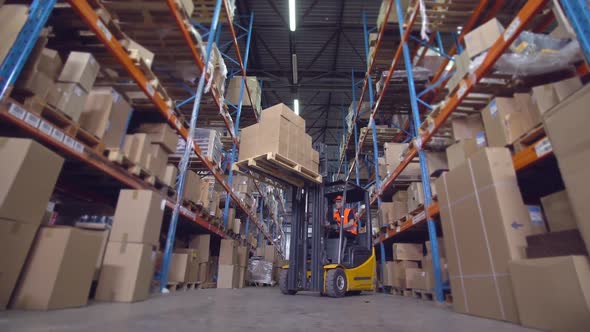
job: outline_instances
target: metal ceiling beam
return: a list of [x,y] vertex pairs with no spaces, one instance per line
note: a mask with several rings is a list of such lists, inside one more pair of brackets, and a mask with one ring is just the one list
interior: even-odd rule
[[266,1],[272,9],[277,15],[282,22],[283,23],[282,27],[284,28],[288,26],[288,24],[284,17],[283,17],[281,13],[276,6],[276,1],[272,0],[266,0]]
[[253,33],[256,38],[254,39],[258,39],[264,48],[268,53],[269,55],[277,65],[279,68],[283,68],[280,62],[276,56],[272,51],[270,48],[262,38],[256,31],[257,30],[253,29]]
[[303,16],[302,16],[301,20],[302,26],[306,17],[310,14],[313,9],[317,4],[320,1],[318,0],[314,0],[308,7],[304,12]]
[[322,46],[318,52],[315,55],[311,62],[307,66],[305,69],[305,70],[309,70],[315,63],[323,53],[327,47],[334,39],[339,32],[339,30],[335,30],[328,39]]
[[358,56],[362,63],[365,63],[366,59],[362,56],[358,50],[347,35],[345,31],[343,29],[342,32],[341,32],[345,40],[349,45],[356,55]]

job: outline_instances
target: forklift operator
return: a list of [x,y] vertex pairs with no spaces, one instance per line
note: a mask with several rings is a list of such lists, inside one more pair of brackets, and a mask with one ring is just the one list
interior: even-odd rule
[[[344,234],[351,238],[355,238],[358,232],[357,227],[357,223],[355,219],[354,210],[349,208],[344,208],[344,223],[343,228],[346,232]],[[340,215],[342,207],[342,196],[338,196],[334,199],[335,207],[333,214],[333,218],[337,223],[338,226],[340,226],[341,220],[341,215]]]

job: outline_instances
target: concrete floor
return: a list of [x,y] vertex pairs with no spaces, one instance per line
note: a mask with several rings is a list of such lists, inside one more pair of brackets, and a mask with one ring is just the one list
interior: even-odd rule
[[209,289],[175,293],[164,296],[156,296],[146,301],[132,304],[95,303],[82,308],[44,312],[0,311],[0,332],[21,331],[81,331],[85,332],[148,331],[224,331],[257,331],[358,331],[362,332],[393,331],[397,332],[414,331],[516,332],[533,331],[516,325],[454,313],[450,308],[438,306],[431,302],[406,297],[369,293],[365,295],[336,299],[321,297],[314,294],[305,294],[293,296],[282,295],[277,288],[246,288],[233,290],[225,289]]

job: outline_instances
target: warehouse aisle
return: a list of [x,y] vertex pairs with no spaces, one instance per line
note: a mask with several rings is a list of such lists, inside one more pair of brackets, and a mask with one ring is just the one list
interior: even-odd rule
[[0,312],[0,331],[83,331],[87,332],[146,331],[242,331],[300,331],[416,331],[515,332],[534,331],[516,325],[454,313],[450,309],[438,307],[434,303],[410,298],[378,294],[370,294],[341,299],[326,298],[311,294],[292,296],[281,295],[278,288],[245,288],[241,289],[212,289],[178,293],[133,304],[121,304],[101,303],[78,309],[43,312]]

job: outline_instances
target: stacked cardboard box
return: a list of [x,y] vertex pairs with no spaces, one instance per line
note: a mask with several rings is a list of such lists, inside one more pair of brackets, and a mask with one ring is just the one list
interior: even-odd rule
[[195,249],[190,248],[186,249],[175,249],[175,250],[171,257],[168,274],[168,282],[175,283],[194,283],[198,282],[199,276],[199,263],[200,265],[199,252]]
[[[575,221],[587,248],[590,248],[590,207],[584,198],[588,196],[587,194],[590,187],[590,178],[588,169],[584,166],[590,158],[590,134],[586,127],[589,120],[589,115],[586,111],[587,106],[590,102],[590,86],[586,85],[580,90],[564,100],[544,114],[544,125],[552,146],[572,209]],[[549,220],[550,226],[556,222]],[[572,228],[567,223],[564,228]]]
[[0,8],[0,20],[1,24],[0,29],[0,38],[3,42],[0,46],[0,63],[4,62],[5,58],[15,42],[20,31],[27,21],[28,17],[29,7],[25,5],[2,5]]
[[549,229],[552,232],[577,229],[576,221],[571,206],[567,192],[565,190],[559,191],[543,197],[541,199],[542,206],[544,211]]
[[[48,39],[46,34],[42,33],[32,50],[27,62],[24,67],[15,84],[15,90],[26,95],[34,95],[32,97],[25,99],[25,104],[29,105],[37,100],[42,102],[45,101],[50,91],[54,85],[57,77],[63,65],[63,63],[57,52],[53,50],[45,48]],[[33,106],[33,111],[37,108]]]
[[422,182],[412,182],[408,188],[407,203],[407,208],[409,212],[416,211],[420,206],[424,206],[424,188]]
[[45,226],[40,229],[23,270],[18,287],[15,290],[11,306],[16,309],[27,309],[38,310],[59,309],[77,307],[86,305],[103,237],[103,232],[66,226]]
[[126,135],[124,141],[123,152],[126,157],[133,163],[138,166],[146,170],[148,165],[149,159],[149,153],[151,145],[151,139],[147,134],[141,133],[134,134]]
[[[384,22],[389,23],[398,23],[398,13],[396,3],[391,3],[391,8],[388,17],[387,14],[387,8],[390,3],[390,1],[383,0],[380,7],[379,14],[377,20],[377,26],[380,27]],[[401,0],[402,12],[403,10],[402,16],[405,16],[406,11],[410,2],[409,0]]]
[[4,253],[0,259],[0,310],[6,308],[30,248],[45,212],[63,163],[63,159],[35,141],[26,139],[0,137],[0,156],[2,156],[2,172],[0,172],[0,251]]
[[223,239],[221,242],[219,259],[218,274],[217,288],[237,288],[239,280],[238,249],[238,245],[237,242],[231,239]]
[[101,87],[99,88],[93,88],[88,96],[85,103],[79,120],[80,126],[98,138],[102,140],[106,148],[122,148],[125,135],[132,110],[130,105],[121,94],[110,87]]
[[131,302],[145,300],[149,295],[150,286],[154,271],[154,259],[159,243],[159,236],[163,217],[162,198],[159,194],[150,190],[121,190],[113,220],[113,226],[105,254],[96,292],[95,298],[100,301]]
[[469,57],[473,59],[475,57],[491,48],[496,41],[502,36],[504,29],[501,23],[495,18],[493,18],[466,34],[464,39],[466,47],[465,51],[469,54]]
[[[408,148],[408,143],[385,143],[384,147],[384,151],[385,161],[387,165],[387,170],[388,174],[392,174],[398,166],[403,158],[405,152]],[[400,179],[414,179],[420,177],[420,167],[419,163],[410,162],[401,174],[397,177]]]
[[[414,283],[415,288],[420,289],[426,290],[430,290],[434,288],[435,282],[433,266],[433,258],[430,240],[425,243],[426,250],[426,254],[421,260],[421,264],[422,270],[416,276]],[[439,258],[441,275],[443,284],[449,280],[447,265],[446,260],[446,253],[442,237],[437,239]]]
[[198,253],[198,272],[199,270],[197,281],[202,284],[213,279],[209,279],[210,266],[213,261],[211,256],[210,258],[210,253],[211,235],[207,234],[194,236],[189,243],[189,249],[195,249]]
[[449,146],[446,150],[448,165],[449,170],[452,170],[463,164],[469,157],[482,148],[486,146],[485,138],[483,141],[483,144],[479,144],[478,138],[467,138],[461,140],[458,142]]
[[164,182],[168,183],[172,180],[170,176],[175,174],[171,173],[167,173],[167,167],[168,156],[175,150],[178,139],[178,136],[174,130],[166,123],[145,123],[140,125],[138,132],[147,135],[150,145],[145,147],[147,156],[146,169],[153,175]]
[[545,232],[545,227],[532,223],[527,207],[523,203],[509,149],[501,148],[486,148],[471,156],[467,161],[439,178],[436,183],[439,196],[440,211],[452,291],[454,299],[453,306],[455,311],[496,319],[518,322],[518,313],[514,299],[508,267],[509,261],[524,258],[524,249],[527,235]]
[[456,142],[467,139],[474,139],[478,137],[482,137],[485,141],[485,135],[483,122],[480,114],[473,114],[468,116],[452,118],[451,123],[453,139]]
[[262,111],[260,123],[242,129],[241,136],[241,143],[239,155],[239,159],[243,160],[269,153],[275,153],[287,158],[315,172],[319,171],[316,166],[319,162],[319,154],[313,152],[311,136],[305,133],[305,120],[293,112],[290,108],[283,104],[278,104]]
[[165,169],[164,176],[161,180],[167,185],[173,188],[176,188],[176,180],[178,173],[178,169],[175,165],[169,164],[167,164]]
[[414,288],[413,282],[415,278],[415,274],[419,272],[418,263],[422,258],[423,252],[422,244],[404,243],[396,243],[392,244],[393,260],[395,260],[388,265],[389,271],[391,274],[391,282],[392,286],[402,289],[410,288]]
[[246,275],[248,263],[249,255],[249,250],[247,246],[238,246],[237,251],[238,256],[237,263],[238,267],[237,288],[241,288],[245,287]]
[[523,93],[513,95],[515,97],[496,97],[482,112],[482,116],[487,138],[487,145],[491,147],[501,147],[512,144],[521,136],[540,123],[540,119],[538,110],[533,102],[530,94]]
[[454,91],[465,76],[469,73],[469,69],[471,62],[468,52],[464,51],[461,53],[453,56],[454,61],[456,70],[452,77],[447,81],[446,87],[450,92]]

